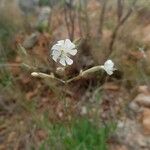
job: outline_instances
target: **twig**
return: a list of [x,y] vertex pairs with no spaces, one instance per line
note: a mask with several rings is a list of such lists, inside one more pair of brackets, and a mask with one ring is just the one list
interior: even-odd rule
[[[73,7],[72,0],[69,0],[69,7],[66,3],[64,9],[64,11],[65,21],[68,33],[69,37],[71,40],[72,42],[74,39],[74,33],[75,19],[75,10],[73,10]],[[67,10],[68,7],[68,12]]]
[[131,7],[129,9],[125,16],[119,21],[114,30],[111,37],[110,43],[108,49],[108,54],[105,59],[107,59],[111,54],[113,50],[113,46],[115,42],[116,38],[118,34],[118,32],[120,28],[126,21],[132,13],[133,11],[133,7],[137,1],[138,0],[134,0]]
[[21,64],[15,63],[6,63],[4,64],[0,64],[0,68],[3,67],[25,67],[31,69],[36,69],[36,67],[30,66],[28,64],[22,63]]
[[85,18],[86,26],[85,25],[86,31],[86,36],[89,37],[90,35],[90,31],[91,31],[90,27],[90,23],[88,14],[87,11],[88,13],[87,4],[87,0],[84,0],[85,6],[85,12],[84,12],[85,14]]
[[119,23],[123,14],[123,12],[124,0],[117,0],[117,13],[118,21]]
[[71,37],[71,33],[68,20],[67,17],[67,9],[65,5],[64,12],[64,16],[67,29],[69,37]]
[[103,28],[104,18],[105,16],[106,8],[108,0],[102,0],[102,9],[100,15],[99,23],[98,34],[99,32],[99,37],[103,37],[102,36],[103,32],[102,34]]
[[81,14],[82,8],[81,0],[79,2],[79,7],[77,12],[78,22],[78,23],[80,34],[81,39],[83,37],[82,24]]
[[0,68],[3,67],[20,67],[22,65],[20,64],[15,63],[9,64],[5,64],[7,63],[3,64],[0,64]]

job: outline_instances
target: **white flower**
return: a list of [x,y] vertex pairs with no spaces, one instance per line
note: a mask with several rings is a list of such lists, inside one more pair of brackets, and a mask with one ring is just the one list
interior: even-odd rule
[[114,67],[114,62],[113,64],[112,60],[108,60],[104,63],[105,64],[100,67],[102,68],[106,71],[108,75],[112,75],[114,70],[116,70]]
[[75,44],[73,43],[68,39],[64,40],[61,40],[56,43],[51,49],[52,50],[52,54],[50,55],[52,55],[52,59],[56,62],[58,62],[64,66],[68,65],[72,65],[73,64],[73,60],[71,59],[70,58],[71,54],[72,56],[76,55],[77,51],[77,49],[75,49]]

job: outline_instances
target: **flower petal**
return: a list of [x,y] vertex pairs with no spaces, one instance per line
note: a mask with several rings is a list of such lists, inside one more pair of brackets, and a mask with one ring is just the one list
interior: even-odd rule
[[61,40],[57,42],[59,45],[64,45],[65,44],[65,40]]
[[63,66],[66,66],[66,61],[65,57],[61,57],[59,61]]
[[113,74],[113,70],[104,70],[106,71],[108,75],[112,75]]
[[67,56],[66,57],[66,62],[68,65],[72,65],[73,64],[73,60],[71,59]]
[[61,51],[57,50],[53,50],[52,52],[52,56],[60,57],[59,56],[61,55]]
[[78,49],[73,49],[67,52],[69,53],[69,54],[74,56],[75,54],[76,56],[77,50]]
[[53,57],[52,55],[52,58],[56,63],[58,59],[58,57],[54,55]]
[[53,45],[51,49],[54,50],[60,50],[61,48],[61,46],[57,44]]
[[104,67],[109,68],[113,68],[114,66],[114,62],[113,64],[112,60],[108,60],[104,63]]
[[66,39],[64,44],[65,48],[67,51],[75,48],[75,44],[73,43],[68,39]]

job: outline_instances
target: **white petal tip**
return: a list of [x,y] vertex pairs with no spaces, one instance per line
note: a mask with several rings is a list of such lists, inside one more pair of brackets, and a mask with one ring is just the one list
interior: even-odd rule
[[66,62],[68,65],[72,65],[73,64],[73,60],[68,57],[66,57]]
[[73,56],[75,56],[77,53],[77,49],[72,49],[74,50],[70,50],[68,53]]
[[31,75],[35,77],[39,76],[38,75],[38,73],[36,72],[32,72]]
[[52,58],[56,63],[58,58],[55,56],[53,56]]
[[106,73],[110,76],[114,73]]

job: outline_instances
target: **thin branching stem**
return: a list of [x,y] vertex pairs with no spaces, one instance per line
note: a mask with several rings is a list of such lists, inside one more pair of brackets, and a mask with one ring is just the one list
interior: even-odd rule
[[90,74],[101,70],[103,68],[100,66],[95,66],[93,67],[88,69],[84,71],[80,71],[79,75],[76,76],[72,78],[67,80],[63,80],[56,77],[53,73],[49,75],[50,74],[47,74],[39,72],[33,72],[30,74],[34,77],[38,77],[47,79],[51,79],[61,82],[65,84],[67,84],[80,79],[83,78],[85,78]]
[[108,49],[108,53],[105,59],[106,59],[110,56],[113,51],[113,47],[117,37],[118,33],[119,30],[121,26],[125,23],[132,13],[133,12],[133,8],[135,5],[137,1],[138,0],[134,0],[131,6],[128,10],[128,11],[125,15],[125,16],[121,18],[119,22],[117,24],[112,34]]
[[124,0],[117,0],[117,12],[118,22],[120,22],[121,18],[122,18],[124,5]]
[[98,33],[99,37],[103,37],[102,36],[103,32],[102,34],[104,21],[105,16],[106,8],[108,0],[102,0],[102,9],[100,13],[99,24]]
[[69,1],[69,6],[66,5],[68,4],[65,4],[64,9],[64,16],[67,29],[69,37],[71,40],[72,42],[74,39],[74,32],[75,28],[74,30],[75,26],[75,15],[76,15],[75,11],[73,7],[72,0]]

